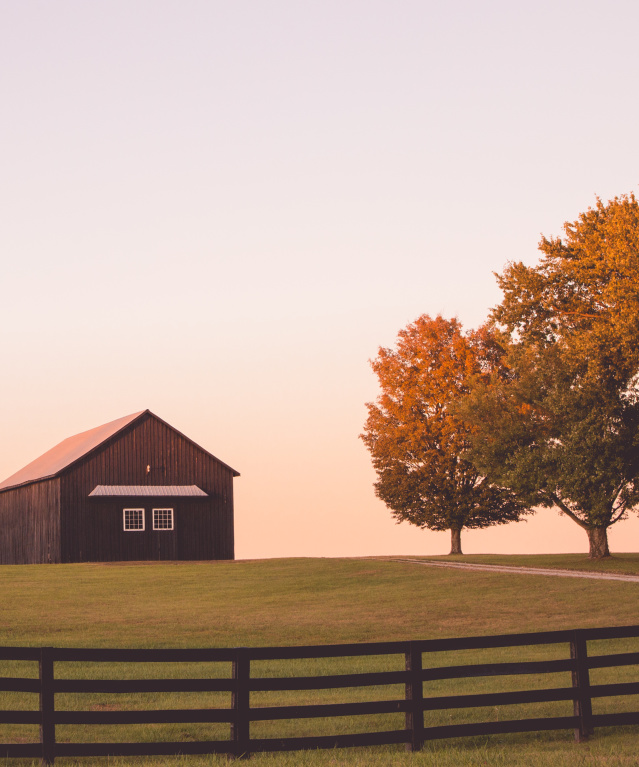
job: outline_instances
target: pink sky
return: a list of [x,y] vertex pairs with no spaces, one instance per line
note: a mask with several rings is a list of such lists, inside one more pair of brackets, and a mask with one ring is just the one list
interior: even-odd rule
[[[5,288],[0,306],[2,369],[0,384],[0,480],[66,437],[147,407],[242,473],[236,481],[237,557],[447,552],[448,536],[396,525],[371,490],[374,477],[367,452],[358,437],[365,419],[365,402],[378,394],[368,360],[421,313],[457,315],[466,328],[477,326],[500,298],[493,275],[511,258],[534,263],[540,234],[553,235],[596,200],[637,190],[639,171],[636,33],[639,15],[637,3],[553,0],[521,4],[495,0],[449,4],[348,0],[311,4],[280,0],[271,3],[145,0],[48,3],[24,0],[0,8],[1,95],[3,104],[0,250]],[[465,551],[586,551],[585,533],[546,510],[527,523],[465,534]],[[638,550],[639,519],[614,528],[610,545],[617,550]]]

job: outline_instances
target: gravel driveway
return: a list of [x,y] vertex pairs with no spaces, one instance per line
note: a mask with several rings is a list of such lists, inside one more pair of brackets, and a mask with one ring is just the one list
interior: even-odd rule
[[629,575],[613,573],[596,573],[585,571],[581,571],[560,569],[524,567],[482,564],[454,562],[444,562],[431,560],[388,557],[385,561],[394,561],[410,563],[426,566],[467,570],[486,571],[521,574],[591,579],[600,580],[606,580],[623,581],[639,583],[639,575]]

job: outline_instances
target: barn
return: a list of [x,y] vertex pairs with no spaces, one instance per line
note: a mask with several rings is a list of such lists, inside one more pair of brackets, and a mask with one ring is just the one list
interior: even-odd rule
[[144,410],[68,438],[5,480],[0,483],[0,564],[146,560],[209,560],[234,558],[233,479],[238,473],[148,410]]

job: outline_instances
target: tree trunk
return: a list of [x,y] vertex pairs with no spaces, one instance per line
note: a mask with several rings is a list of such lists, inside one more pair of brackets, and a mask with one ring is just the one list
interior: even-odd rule
[[609,546],[608,548],[607,528],[603,527],[592,527],[587,529],[589,541],[589,558],[594,559],[599,559],[610,556]]
[[451,528],[451,548],[450,555],[454,555],[456,554],[460,555],[463,553],[461,547],[461,527],[457,528]]

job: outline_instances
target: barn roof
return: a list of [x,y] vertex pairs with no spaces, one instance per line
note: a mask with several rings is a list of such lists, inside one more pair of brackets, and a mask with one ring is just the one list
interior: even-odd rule
[[209,495],[196,485],[109,485],[97,485],[88,497],[205,497]]
[[[66,439],[0,483],[0,491],[6,489],[55,476],[60,472],[115,435],[143,415],[148,414],[161,421],[148,410],[134,413],[73,436]],[[239,476],[239,473],[227,466],[233,472],[234,476]]]

